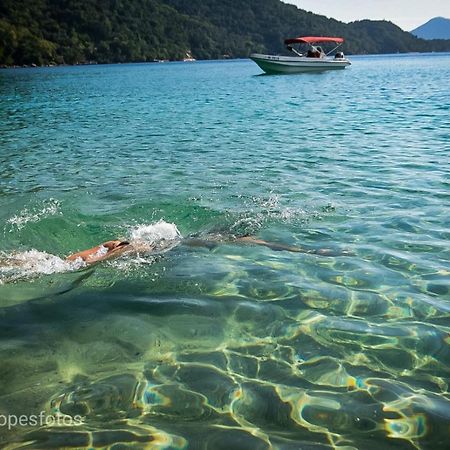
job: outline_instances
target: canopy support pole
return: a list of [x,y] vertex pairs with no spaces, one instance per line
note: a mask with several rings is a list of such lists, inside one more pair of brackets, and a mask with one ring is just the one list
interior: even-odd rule
[[296,54],[297,56],[302,57],[303,57],[303,54],[299,52],[294,48],[293,47],[288,45],[287,48],[292,52]]
[[342,46],[342,43],[339,43],[339,44],[327,53],[326,54],[327,56],[334,52],[337,49],[341,46]]

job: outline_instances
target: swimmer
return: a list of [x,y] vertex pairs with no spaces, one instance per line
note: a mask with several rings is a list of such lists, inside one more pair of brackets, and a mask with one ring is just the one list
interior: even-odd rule
[[[155,253],[159,250],[165,250],[171,248],[180,244],[192,247],[205,247],[211,249],[217,246],[219,242],[231,242],[226,240],[216,239],[212,240],[192,238],[187,238],[172,242],[168,246],[144,243],[134,243],[124,240],[113,240],[105,242],[92,248],[69,255],[66,259],[68,261],[74,261],[81,260],[88,265],[94,264],[98,262],[117,258],[124,255],[143,253]],[[231,241],[246,244],[264,246],[276,251],[286,251],[300,253],[318,254],[325,256],[349,255],[350,253],[345,251],[337,253],[330,249],[321,249],[317,250],[269,242],[249,236],[235,238]]]

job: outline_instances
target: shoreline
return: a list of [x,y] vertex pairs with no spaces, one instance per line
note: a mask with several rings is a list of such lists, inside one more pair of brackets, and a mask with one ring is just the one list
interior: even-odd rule
[[[173,63],[184,63],[201,62],[222,61],[246,60],[250,57],[237,57],[235,58],[203,59],[197,59],[167,60],[140,61],[118,62],[97,62],[93,61],[84,63],[68,64],[57,64],[39,65],[35,64],[23,65],[0,65],[0,69],[20,69],[22,68],[27,69],[42,68],[65,67],[90,66],[122,65],[135,64],[150,64]],[[358,54],[346,53],[346,56],[355,57],[383,57],[392,56],[396,57],[405,56],[419,56],[421,55],[426,56],[437,55],[435,56],[450,54],[450,51],[446,51],[438,52],[435,51],[431,52],[412,52],[390,53]]]

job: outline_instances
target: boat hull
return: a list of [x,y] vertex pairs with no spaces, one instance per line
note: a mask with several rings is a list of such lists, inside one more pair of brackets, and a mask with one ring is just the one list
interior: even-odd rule
[[261,69],[267,73],[293,73],[312,72],[343,69],[352,64],[347,59],[343,58],[337,59],[298,57],[293,57],[277,56],[257,54],[253,54],[249,56]]

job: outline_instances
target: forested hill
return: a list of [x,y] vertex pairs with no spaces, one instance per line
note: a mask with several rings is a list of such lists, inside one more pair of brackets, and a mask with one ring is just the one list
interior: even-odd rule
[[0,0],[0,65],[61,64],[151,61],[155,59],[179,60],[185,58],[188,53],[198,59],[211,59],[227,57],[246,57],[253,51],[276,53],[283,52],[283,38],[300,35],[332,35],[343,36],[347,40],[344,51],[348,53],[381,53],[443,51],[450,51],[450,41],[441,40],[429,41],[418,39],[389,22],[381,21],[361,21],[348,24],[307,12],[276,0]]

